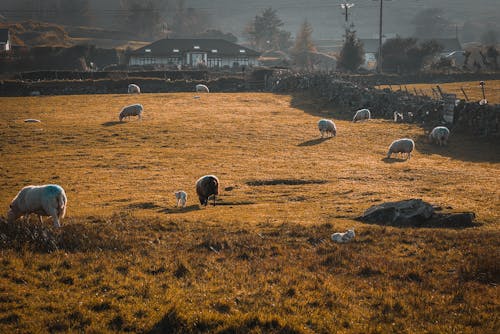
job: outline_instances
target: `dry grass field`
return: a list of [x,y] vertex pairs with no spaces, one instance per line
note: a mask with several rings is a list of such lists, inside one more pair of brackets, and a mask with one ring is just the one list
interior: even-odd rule
[[[462,87],[470,101],[479,101],[483,98],[481,88],[478,81],[472,81],[468,82],[463,82],[445,83],[439,84],[443,92],[456,94],[458,99],[465,99],[465,98],[461,90]],[[490,80],[485,82],[485,95],[489,103],[493,103],[500,104],[500,80]],[[410,93],[414,94],[414,89],[416,89],[419,94],[423,93],[429,96],[433,96],[432,88],[436,89],[436,84],[408,84],[406,87]],[[400,86],[394,85],[390,87],[394,90],[399,90]],[[382,85],[377,88],[388,88],[388,85]],[[404,86],[401,87],[404,91]]]
[[[0,332],[27,332],[264,333],[403,333],[428,332],[443,333],[495,333],[499,332],[500,234],[500,151],[498,143],[452,134],[448,147],[433,147],[425,141],[424,130],[416,126],[379,120],[353,124],[333,109],[327,109],[308,97],[259,93],[202,95],[196,100],[193,93],[170,94],[112,95],[0,98],[0,210],[4,216],[10,201],[21,187],[30,184],[58,183],[66,189],[69,205],[62,229],[54,231],[48,218],[42,226],[34,221],[10,225],[0,220]],[[418,197],[451,211],[474,211],[481,226],[464,229],[430,228],[406,228],[363,224],[353,219],[373,204]],[[218,175],[222,187],[217,206],[199,207],[194,188],[195,180],[206,173]],[[410,161],[384,158],[391,140],[405,136],[416,139],[416,149]],[[145,109],[143,121],[117,122],[121,106],[141,102]],[[335,118],[339,136],[320,140],[316,124],[321,117]],[[358,235],[352,243],[339,245],[329,241],[330,234],[353,227]],[[189,195],[187,208],[175,208],[174,190],[185,189]],[[43,123],[23,123],[26,118],[39,118]]]

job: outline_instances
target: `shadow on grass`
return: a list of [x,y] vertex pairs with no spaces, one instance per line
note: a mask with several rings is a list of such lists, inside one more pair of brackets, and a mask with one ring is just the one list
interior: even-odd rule
[[474,162],[489,162],[496,163],[500,162],[500,138],[488,139],[484,138],[452,133],[448,141],[448,145],[444,146],[429,143],[427,136],[423,134],[415,138],[416,147],[421,154],[426,155],[439,155],[458,160]]
[[169,214],[172,213],[186,213],[188,212],[200,210],[200,207],[197,205],[189,205],[191,206],[182,207],[162,208],[156,212]]
[[104,123],[103,123],[100,125],[107,127],[113,126],[121,124],[124,124],[124,122],[116,121],[109,121]]
[[291,99],[290,106],[302,110],[311,115],[323,118],[333,118],[343,120],[352,120],[352,112],[346,112],[335,106],[335,101],[329,101],[325,98],[317,98],[305,93],[291,93]]
[[299,144],[297,146],[301,147],[308,146],[312,146],[320,144],[332,138],[333,137],[326,137],[324,138],[317,138],[306,141]]
[[381,159],[384,163],[397,163],[406,162],[407,160],[408,159],[396,158],[389,158],[385,157]]

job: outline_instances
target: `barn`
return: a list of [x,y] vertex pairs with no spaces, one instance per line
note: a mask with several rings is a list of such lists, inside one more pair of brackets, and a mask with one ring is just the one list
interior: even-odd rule
[[128,66],[146,66],[151,65],[157,67],[174,67],[195,68],[199,67],[218,68],[240,68],[243,66],[253,66],[258,65],[257,59],[261,54],[256,51],[234,43],[221,39],[170,39],[166,38],[153,43],[128,53]]

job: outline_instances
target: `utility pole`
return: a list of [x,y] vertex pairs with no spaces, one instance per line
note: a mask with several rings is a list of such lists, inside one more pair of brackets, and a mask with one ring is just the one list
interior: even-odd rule
[[378,50],[379,50],[377,62],[377,71],[378,73],[382,73],[382,34],[383,10],[383,0],[380,0],[380,8],[379,27],[379,46]]
[[354,4],[352,3],[342,3],[341,2],[340,7],[345,10],[345,27],[346,32],[345,34],[347,40],[347,35],[349,31],[348,16],[348,10],[354,6]]

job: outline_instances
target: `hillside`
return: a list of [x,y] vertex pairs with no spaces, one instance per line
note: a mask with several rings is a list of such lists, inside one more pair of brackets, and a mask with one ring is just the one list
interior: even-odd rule
[[[0,218],[0,332],[79,331],[91,332],[188,333],[208,332],[233,333],[246,332],[279,333],[494,332],[498,325],[498,291],[499,203],[500,155],[496,144],[454,134],[447,148],[428,145],[421,127],[378,120],[360,123],[339,119],[337,110],[320,108],[318,102],[301,95],[276,95],[265,93],[206,94],[195,100],[193,93],[0,98],[3,110],[0,114],[0,211],[5,212],[18,190],[27,184],[58,183],[66,189],[69,207],[61,231],[54,231],[49,222],[8,225]],[[360,223],[353,219],[373,204],[408,198],[422,198],[448,211],[474,211],[481,226],[464,229],[391,227]],[[213,173],[221,179],[221,190],[217,206],[199,207],[194,188],[197,177]],[[416,150],[409,161],[384,159],[391,140],[405,136],[416,139]],[[143,103],[145,111],[143,121],[118,122],[118,113],[124,104]],[[339,136],[321,140],[315,123],[322,117],[335,118]],[[331,243],[330,234],[353,227],[357,235],[354,242],[342,245]],[[187,208],[175,208],[174,190],[185,189],[189,194]],[[26,118],[39,118],[43,123],[23,123]]]

